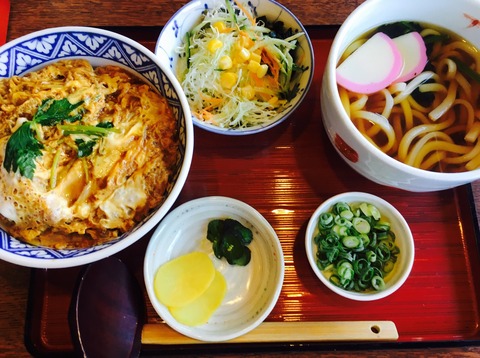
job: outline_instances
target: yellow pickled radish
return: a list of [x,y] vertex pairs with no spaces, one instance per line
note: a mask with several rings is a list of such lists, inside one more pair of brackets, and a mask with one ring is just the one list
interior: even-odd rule
[[207,323],[208,320],[221,304],[226,293],[227,287],[226,280],[220,272],[216,271],[214,279],[211,284],[205,292],[195,300],[184,306],[178,307],[169,307],[170,312],[175,319],[180,323],[190,326],[196,326]]
[[184,306],[195,300],[203,294],[211,284],[214,279],[216,271],[212,261],[207,254],[200,252],[193,252],[178,257],[160,266],[155,275],[154,280],[154,289],[156,296],[161,303],[169,307],[173,307]]

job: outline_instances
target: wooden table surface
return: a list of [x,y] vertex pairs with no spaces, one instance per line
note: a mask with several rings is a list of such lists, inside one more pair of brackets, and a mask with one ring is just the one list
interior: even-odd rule
[[[81,1],[65,0],[11,0],[11,8],[7,39],[12,40],[30,32],[50,27],[71,25],[109,27],[113,26],[138,27],[162,26],[178,8],[188,1],[184,0],[156,0],[152,1],[136,0],[85,0]],[[24,330],[30,274],[30,269],[16,266],[2,261],[0,265],[0,357],[19,357],[30,356],[24,345]],[[361,0],[284,0],[281,3],[291,9],[305,25],[339,25],[354,8],[364,1]],[[371,356],[386,357],[434,356],[441,357],[475,357],[480,356],[480,347],[450,347],[446,348],[404,349],[353,352],[349,351],[321,352],[323,357],[342,357],[346,356],[365,357]],[[480,182],[472,184],[477,209],[480,205]],[[318,356],[319,352],[290,352],[293,357],[309,357]],[[249,357],[265,356],[265,353],[241,354]],[[282,353],[270,353],[270,357],[280,356]],[[232,354],[221,357],[235,356]]]

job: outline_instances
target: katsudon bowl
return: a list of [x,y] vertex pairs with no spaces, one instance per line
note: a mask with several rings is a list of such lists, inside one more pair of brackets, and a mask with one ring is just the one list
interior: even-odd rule
[[[30,72],[38,70],[52,63],[66,59],[86,59],[93,67],[115,65],[136,76],[165,98],[173,114],[173,126],[177,134],[179,146],[173,160],[174,168],[166,187],[161,203],[146,213],[143,219],[130,230],[107,242],[86,248],[72,249],[57,249],[32,245],[11,236],[5,231],[0,229],[0,259],[18,265],[37,268],[64,268],[87,264],[112,255],[128,247],[140,239],[159,223],[175,202],[186,180],[190,168],[193,152],[193,127],[190,110],[185,96],[177,80],[168,67],[161,63],[153,52],[127,37],[105,30],[87,27],[58,27],[35,32],[12,41],[0,47],[0,79],[22,76]],[[5,170],[3,163],[1,170]]]

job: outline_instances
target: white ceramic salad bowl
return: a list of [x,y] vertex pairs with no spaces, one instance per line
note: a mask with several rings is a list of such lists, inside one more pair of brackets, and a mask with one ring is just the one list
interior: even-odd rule
[[[243,6],[247,7],[257,17],[264,16],[271,21],[283,22],[285,29],[291,28],[294,33],[301,32],[305,34],[297,39],[298,43],[295,51],[300,61],[300,65],[306,69],[292,81],[292,85],[298,86],[298,91],[295,96],[279,109],[276,114],[263,124],[244,127],[238,127],[232,128],[211,124],[193,115],[193,123],[199,127],[212,132],[229,135],[244,135],[262,132],[280,123],[290,116],[301,103],[305,96],[313,79],[314,67],[314,56],[311,41],[305,29],[296,16],[284,6],[272,0],[253,0],[255,1],[244,2]],[[199,24],[205,10],[225,5],[225,0],[192,0],[175,13],[164,27],[157,40],[155,52],[171,69],[178,76],[179,61],[185,61],[184,57],[179,59],[178,48],[183,46],[186,34]],[[198,76],[204,76],[200,72]]]

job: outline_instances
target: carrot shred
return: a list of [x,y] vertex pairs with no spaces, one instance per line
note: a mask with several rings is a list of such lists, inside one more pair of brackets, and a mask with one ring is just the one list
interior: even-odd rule
[[265,48],[263,48],[261,53],[261,57],[263,62],[268,65],[274,78],[276,83],[280,82],[279,81],[280,63],[279,65],[278,59],[271,55],[269,51]]
[[256,21],[255,19],[245,7],[236,0],[234,0],[234,1],[237,6],[245,15],[254,27],[256,25]]

